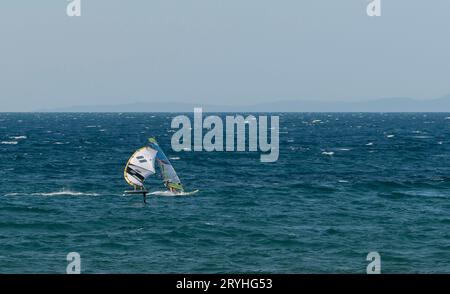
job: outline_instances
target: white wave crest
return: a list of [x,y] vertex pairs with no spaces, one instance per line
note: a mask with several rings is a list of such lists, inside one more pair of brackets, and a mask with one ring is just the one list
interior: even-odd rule
[[64,190],[60,191],[44,193],[34,193],[31,195],[38,196],[99,196],[99,194],[95,193],[86,193],[73,191],[67,190]]
[[19,143],[16,141],[3,141],[1,142],[0,143],[0,144],[7,145],[16,145]]
[[27,136],[11,136],[8,138],[15,140],[22,140],[27,139]]
[[35,193],[17,192],[13,192],[5,194],[3,195],[6,196],[43,196],[47,197],[54,196],[98,196],[101,194],[93,193],[86,193],[73,191],[67,190],[61,190],[63,191],[49,192]]

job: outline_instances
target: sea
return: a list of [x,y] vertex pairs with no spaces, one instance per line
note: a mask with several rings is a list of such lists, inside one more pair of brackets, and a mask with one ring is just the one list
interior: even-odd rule
[[[278,115],[280,122],[279,160],[268,164],[260,161],[260,152],[173,152],[170,139],[176,130],[171,128],[171,121],[179,113],[0,113],[0,273],[66,273],[69,253],[76,252],[80,255],[82,273],[366,273],[369,263],[367,259],[369,252],[377,252],[381,257],[381,273],[450,273],[450,113],[277,113],[252,115]],[[197,194],[180,196],[149,195],[145,205],[140,196],[124,196],[122,191],[130,189],[123,177],[124,166],[133,152],[146,144],[148,137],[155,137],[175,168],[187,191],[199,190]],[[150,191],[164,191],[161,179],[156,176],[147,181]]]

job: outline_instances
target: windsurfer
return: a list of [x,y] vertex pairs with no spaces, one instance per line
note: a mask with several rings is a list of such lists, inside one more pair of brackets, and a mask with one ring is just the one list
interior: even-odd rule
[[149,146],[143,147],[137,150],[128,161],[125,167],[124,174],[125,180],[135,189],[132,191],[125,191],[126,194],[143,194],[143,200],[146,204],[146,195],[148,192],[144,185],[145,180],[150,176],[156,174],[155,163],[157,163],[165,186],[170,193],[177,194],[184,191],[182,184],[169,160],[159,146],[154,138],[149,138]]
[[165,185],[171,193],[175,193],[177,191],[170,185],[169,181],[165,181]]

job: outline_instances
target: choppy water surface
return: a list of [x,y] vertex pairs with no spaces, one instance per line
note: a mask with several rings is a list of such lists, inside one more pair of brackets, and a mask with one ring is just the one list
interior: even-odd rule
[[[337,114],[280,114],[280,157],[276,163],[260,163],[258,153],[188,152],[175,153],[170,149],[171,119],[177,114],[0,114],[0,273],[65,273],[67,252],[75,251],[81,253],[83,273],[249,272],[298,273],[365,273],[367,252],[377,251],[382,255],[382,272],[450,272],[450,114]],[[123,177],[124,164],[133,151],[144,144],[148,136],[156,136],[188,190],[201,190],[193,196],[179,197],[152,196],[145,207],[138,197],[125,197],[121,194],[127,187]],[[156,178],[148,183],[153,190],[161,190],[160,182]]]

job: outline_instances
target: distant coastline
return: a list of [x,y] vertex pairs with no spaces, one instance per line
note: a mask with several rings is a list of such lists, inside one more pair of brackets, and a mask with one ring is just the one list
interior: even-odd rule
[[240,106],[236,105],[226,105],[200,104],[177,102],[143,102],[113,105],[83,105],[59,108],[37,109],[34,112],[192,112],[195,107],[202,107],[205,112],[450,112],[450,94],[444,97],[433,99],[421,100],[410,98],[387,98],[356,102],[317,101],[309,100],[300,101],[288,100]]

